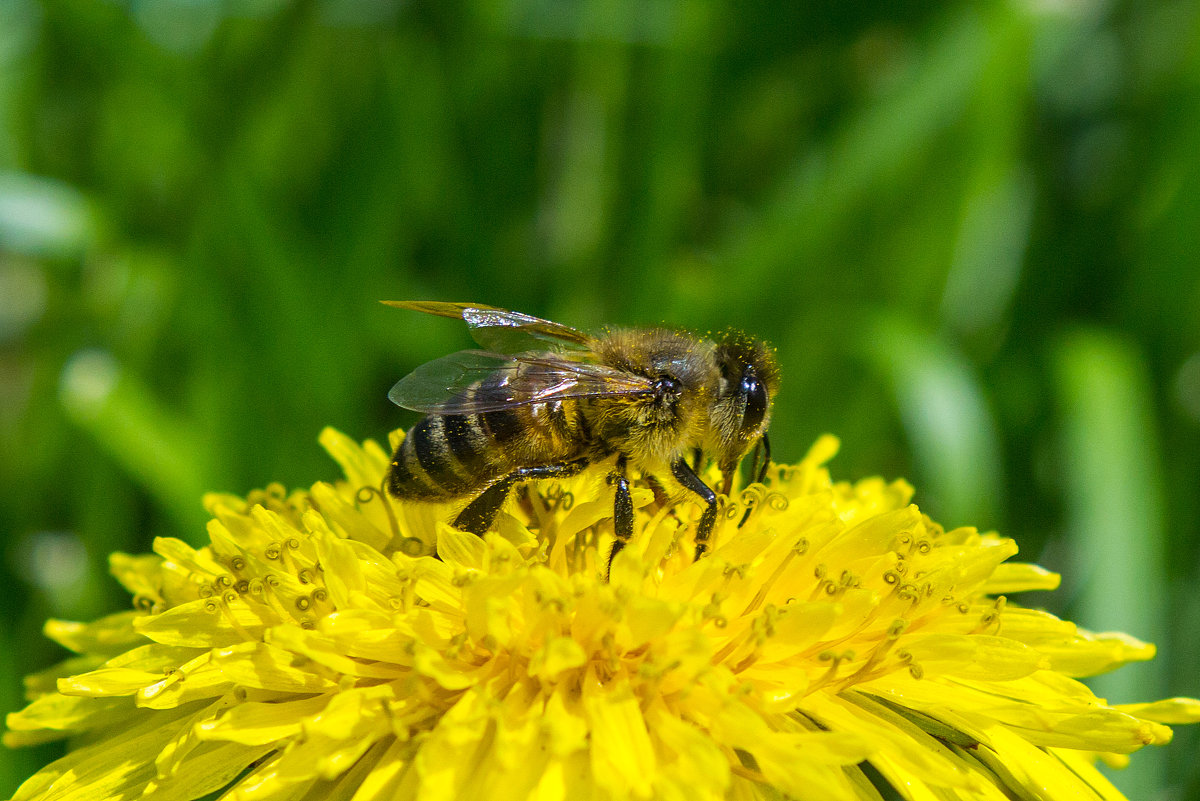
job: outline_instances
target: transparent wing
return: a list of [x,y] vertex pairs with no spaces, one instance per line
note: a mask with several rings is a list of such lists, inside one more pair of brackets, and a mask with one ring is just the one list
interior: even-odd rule
[[451,318],[462,319],[468,324],[472,337],[488,351],[511,354],[532,350],[546,350],[548,346],[558,348],[587,349],[592,341],[590,336],[573,328],[530,315],[481,304],[428,301],[382,301],[385,305]]
[[602,365],[571,360],[550,353],[510,355],[479,351],[461,351],[424,364],[395,384],[389,393],[390,400],[403,408],[425,413],[446,414],[468,414],[494,411],[526,404],[577,398],[653,395],[652,382],[647,378]]

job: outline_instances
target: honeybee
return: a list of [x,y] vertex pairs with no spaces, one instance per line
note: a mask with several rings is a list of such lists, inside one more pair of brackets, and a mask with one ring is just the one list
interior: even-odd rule
[[707,459],[714,460],[723,475],[722,493],[729,495],[735,470],[749,450],[761,444],[764,459],[753,470],[761,482],[771,458],[767,430],[780,370],[768,345],[734,332],[714,341],[666,329],[618,329],[594,336],[545,319],[480,304],[414,301],[383,301],[387,305],[465,321],[481,350],[460,351],[424,364],[394,385],[388,397],[401,407],[426,414],[397,447],[387,477],[388,492],[400,499],[432,502],[472,497],[452,525],[481,536],[489,527],[514,486],[529,480],[566,477],[615,456],[609,482],[614,488],[614,541],[608,564],[633,536],[633,512],[628,479],[630,468],[660,481],[670,475],[669,487],[693,494],[704,507],[695,535],[695,558],[705,554],[718,511],[717,493],[696,474]]

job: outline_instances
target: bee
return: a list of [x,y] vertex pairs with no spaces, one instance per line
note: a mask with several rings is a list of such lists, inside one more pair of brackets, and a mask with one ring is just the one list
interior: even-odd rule
[[452,525],[481,536],[489,527],[514,486],[530,480],[570,477],[590,465],[615,458],[608,484],[614,487],[614,541],[608,564],[633,536],[633,512],[628,478],[631,468],[664,484],[680,496],[693,495],[704,508],[695,533],[695,558],[705,554],[718,512],[717,493],[697,475],[706,460],[714,460],[723,475],[722,493],[728,496],[737,466],[755,448],[755,480],[762,481],[771,457],[767,431],[780,371],[768,345],[734,332],[715,341],[661,328],[617,329],[594,336],[545,319],[481,304],[415,301],[383,301],[387,305],[465,321],[481,350],[463,350],[424,364],[395,384],[388,396],[398,406],[425,414],[395,450],[387,477],[388,492],[397,498],[426,503],[471,498]]

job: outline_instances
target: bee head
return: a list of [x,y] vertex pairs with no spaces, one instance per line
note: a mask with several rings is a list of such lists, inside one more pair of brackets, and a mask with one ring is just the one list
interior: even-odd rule
[[771,349],[763,342],[751,339],[739,333],[726,334],[717,346],[716,355],[721,375],[717,397],[711,411],[710,433],[713,440],[710,445],[716,453],[719,468],[725,472],[732,471],[743,456],[767,430],[773,398],[778,386],[779,369]]

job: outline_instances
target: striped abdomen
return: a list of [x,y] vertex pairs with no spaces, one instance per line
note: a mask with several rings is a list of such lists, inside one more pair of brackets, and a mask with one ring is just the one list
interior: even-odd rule
[[[394,496],[418,500],[439,500],[463,495],[487,485],[503,471],[493,456],[495,435],[482,425],[484,414],[471,415],[430,415],[423,418],[410,430],[394,455],[388,477],[388,489]],[[506,411],[489,413],[488,417],[512,414]],[[502,417],[495,421],[501,424],[511,421]]]
[[414,500],[438,501],[475,493],[518,467],[555,463],[576,456],[584,425],[576,404],[570,401],[557,401],[473,414],[429,415],[419,421],[408,433],[394,455],[388,477],[388,489],[394,496]]

